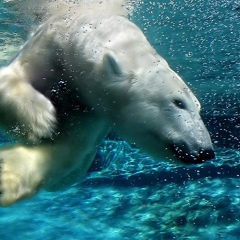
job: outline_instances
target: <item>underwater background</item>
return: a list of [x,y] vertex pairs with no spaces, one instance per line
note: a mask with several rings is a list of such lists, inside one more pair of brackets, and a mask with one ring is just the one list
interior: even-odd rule
[[[50,193],[43,191],[35,197],[27,201],[20,202],[13,206],[0,209],[0,239],[16,240],[39,239],[49,240],[53,239],[106,240],[126,240],[130,239],[145,240],[175,239],[180,240],[201,240],[210,239],[240,240],[240,154],[239,150],[240,116],[240,0],[215,0],[211,1],[203,0],[169,0],[149,1],[145,0],[136,10],[131,18],[144,32],[151,43],[170,65],[188,84],[202,104],[202,116],[211,134],[216,150],[216,159],[199,166],[185,167],[162,162],[157,162],[128,144],[122,139],[117,139],[112,136],[105,140],[98,152],[98,163],[93,167],[84,183],[77,183],[65,191]],[[16,12],[12,12],[9,5],[0,0],[0,67],[8,63],[17,52],[22,44],[27,38],[33,22],[24,20]],[[2,144],[8,139],[1,137]]]

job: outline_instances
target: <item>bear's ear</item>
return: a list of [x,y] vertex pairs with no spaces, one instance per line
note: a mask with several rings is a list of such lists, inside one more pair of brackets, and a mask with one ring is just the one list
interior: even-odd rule
[[103,67],[104,69],[108,74],[121,76],[123,73],[123,71],[119,63],[118,59],[116,55],[113,51],[109,51],[104,55],[103,60]]

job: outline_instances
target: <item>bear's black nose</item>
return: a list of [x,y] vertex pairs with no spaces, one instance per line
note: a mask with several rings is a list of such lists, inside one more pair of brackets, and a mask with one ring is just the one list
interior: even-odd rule
[[215,153],[213,149],[212,148],[210,149],[202,149],[199,151],[198,160],[199,161],[206,162],[204,161],[210,160],[215,158]]
[[198,152],[196,151],[193,153],[190,151],[188,147],[184,144],[178,144],[180,145],[173,144],[175,145],[171,145],[170,147],[174,154],[178,159],[184,163],[189,164],[200,164],[205,162],[208,160],[214,159],[215,155],[213,147],[211,146],[207,148],[201,148]]

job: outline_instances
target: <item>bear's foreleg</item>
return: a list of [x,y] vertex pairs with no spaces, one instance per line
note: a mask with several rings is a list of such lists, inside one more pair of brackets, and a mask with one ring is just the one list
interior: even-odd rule
[[81,156],[81,147],[76,153],[76,146],[72,147],[72,144],[68,145],[65,141],[61,143],[50,143],[34,146],[18,145],[6,147],[0,149],[0,206],[9,206],[19,201],[30,197],[36,194],[39,190],[43,188],[49,191],[55,191],[67,187],[75,182],[83,179],[86,175],[88,169],[95,155],[97,149],[91,151],[87,154]]
[[51,166],[50,162],[52,158],[52,154],[51,149],[44,147],[40,146],[36,147],[29,147],[17,145],[18,146],[5,147],[0,150],[0,206],[8,206],[22,199],[27,198],[37,193],[43,184],[43,181],[46,177]]
[[51,137],[55,127],[56,122],[55,109],[51,102],[43,95],[39,92],[34,89],[27,81],[22,73],[14,69],[10,66],[0,69],[0,127],[11,135],[20,139],[32,142],[36,142],[42,138],[47,138]]
[[0,206],[8,206],[23,199],[29,198],[37,193],[42,188],[47,188],[50,186],[55,186],[57,183],[62,186],[62,181],[65,175],[68,176],[72,169],[72,165],[78,164],[78,160],[74,163],[71,159],[72,148],[63,142],[61,143],[47,143],[34,146],[18,145],[7,146],[0,149]]

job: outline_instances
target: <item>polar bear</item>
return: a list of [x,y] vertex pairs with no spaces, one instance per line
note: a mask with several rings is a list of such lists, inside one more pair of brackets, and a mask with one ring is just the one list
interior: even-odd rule
[[[12,62],[7,66],[0,68],[0,127],[15,139],[16,143],[0,148],[0,206],[7,206],[34,195],[42,188],[51,191],[58,190],[84,178],[96,154],[98,148],[106,135],[113,130],[136,145],[151,156],[157,159],[193,164],[203,163],[207,160],[214,158],[214,151],[210,137],[199,115],[200,103],[181,78],[171,69],[166,61],[155,51],[139,28],[124,16],[123,12],[117,11],[113,1],[102,1],[100,9],[98,1],[93,0],[86,6],[86,1],[72,3],[66,2],[61,5],[62,1],[58,0],[58,5],[49,7],[48,15],[37,28]],[[116,1],[121,5],[123,0]]]

